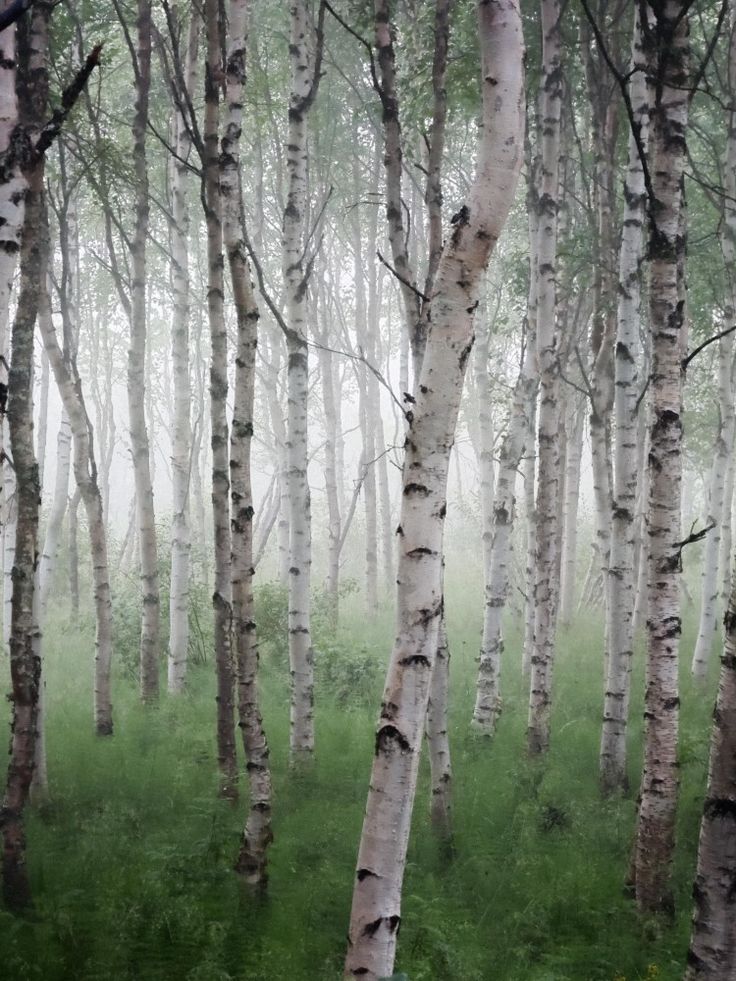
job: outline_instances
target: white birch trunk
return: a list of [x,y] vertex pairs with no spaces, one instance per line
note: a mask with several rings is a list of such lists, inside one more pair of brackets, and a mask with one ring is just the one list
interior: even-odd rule
[[396,635],[377,729],[374,759],[354,887],[345,976],[373,981],[392,974],[401,912],[401,892],[423,729],[436,653],[442,602],[442,538],[449,459],[457,420],[467,359],[472,345],[473,316],[485,267],[511,204],[523,156],[524,111],[521,18],[516,0],[502,0],[478,4],[482,65],[483,116],[477,173],[467,206],[461,210],[440,261],[431,308],[432,325],[407,436],[401,512]]
[[[700,619],[691,668],[693,676],[700,681],[706,677],[718,624],[718,616],[721,587],[719,580],[719,558],[721,531],[726,501],[725,495],[729,459],[733,453],[734,435],[734,394],[731,382],[731,369],[734,346],[733,333],[718,341],[718,395],[720,423],[715,445],[710,478],[709,497],[704,526],[712,528],[706,536],[703,561]],[[728,262],[736,261],[736,211],[727,200],[725,204],[726,219],[732,226],[724,235],[723,250]],[[728,165],[731,175],[726,184],[728,194],[736,194],[736,131],[729,139]]]
[[293,0],[290,8],[291,26],[290,40],[291,90],[289,101],[287,157],[288,189],[282,229],[282,263],[286,320],[288,327],[288,394],[287,439],[290,544],[289,553],[289,654],[291,678],[290,751],[292,765],[311,759],[314,750],[314,657],[311,639],[311,504],[308,477],[308,402],[307,291],[309,268],[304,260],[308,195],[308,149],[307,116],[316,94],[319,70],[311,65],[309,17],[306,0]]
[[577,552],[580,487],[584,423],[584,411],[578,400],[573,397],[569,420],[568,444],[565,485],[565,499],[563,511],[564,529],[562,540],[560,603],[559,617],[561,626],[570,627],[574,607],[577,578]]
[[237,317],[237,343],[230,461],[232,528],[232,593],[234,646],[237,665],[239,719],[247,763],[250,805],[236,867],[249,886],[262,891],[267,883],[266,852],[271,840],[271,780],[268,747],[260,713],[257,681],[258,655],[253,588],[253,499],[251,481],[251,448],[254,429],[254,403],[259,312],[254,298],[244,236],[244,212],[240,180],[240,148],[246,69],[246,48],[249,10],[247,0],[230,0],[226,74],[227,114],[220,155],[223,227]]
[[537,381],[535,376],[533,348],[528,336],[524,364],[515,388],[508,429],[501,446],[499,467],[491,523],[492,538],[485,575],[485,598],[483,628],[473,725],[485,735],[493,735],[501,712],[500,679],[501,655],[503,651],[502,622],[509,589],[512,536],[516,506],[515,489],[519,463],[533,441],[530,413],[537,393]]
[[[189,636],[189,592],[191,539],[190,516],[190,481],[192,442],[189,337],[190,302],[189,289],[189,228],[188,171],[187,162],[192,148],[187,125],[180,112],[176,112],[175,129],[176,156],[173,160],[171,197],[172,219],[170,229],[171,261],[171,279],[173,298],[172,329],[173,411],[172,462],[172,508],[170,594],[169,614],[170,632],[167,668],[167,686],[170,693],[182,693],[186,679]],[[200,17],[192,11],[189,28],[185,77],[186,90],[193,94],[195,86]]]
[[213,596],[215,661],[217,684],[216,704],[217,708],[216,733],[221,796],[227,798],[237,797],[237,771],[234,708],[234,679],[232,643],[230,491],[229,470],[229,436],[226,406],[228,393],[228,342],[224,311],[223,236],[219,157],[219,93],[222,70],[219,5],[217,0],[207,0],[205,8],[206,48],[205,68],[204,163],[204,190],[206,206],[208,273],[208,315],[211,344],[210,373],[210,432],[212,455],[212,498],[214,541],[214,587]]
[[685,981],[728,981],[736,976],[736,924],[733,913],[733,884],[736,877],[736,585],[735,581],[725,619],[725,639],[711,741],[708,783],[700,831],[697,868],[693,890],[695,905]]
[[540,177],[538,254],[537,343],[540,383],[538,426],[537,492],[535,513],[536,551],[534,586],[535,619],[533,652],[531,658],[530,698],[527,737],[529,754],[539,754],[548,750],[549,738],[557,595],[555,576],[558,540],[557,503],[559,491],[558,403],[559,385],[558,339],[555,328],[557,230],[562,94],[560,7],[558,0],[542,0],[542,24],[543,62],[540,86],[541,173]]
[[136,194],[135,208],[136,216],[135,229],[131,242],[130,337],[127,387],[131,445],[136,492],[142,608],[140,651],[140,693],[143,702],[152,703],[159,698],[159,668],[158,661],[160,600],[157,558],[157,545],[150,460],[150,448],[146,414],[146,393],[145,374],[147,339],[147,264],[146,257],[150,206],[146,147],[151,76],[151,0],[138,0],[137,12],[136,85],[136,100],[133,127],[133,158]]
[[[633,622],[635,599],[634,561],[634,539],[637,484],[637,414],[640,385],[638,365],[641,358],[640,325],[641,271],[643,257],[643,229],[646,213],[646,193],[643,170],[636,139],[632,132],[629,137],[627,174],[625,179],[623,227],[620,254],[615,356],[615,423],[614,498],[606,612],[607,666],[599,765],[601,787],[605,793],[627,789],[626,738],[634,631]],[[632,45],[632,65],[631,98],[640,144],[646,148],[648,140],[649,97],[646,60],[642,49],[640,15],[637,8]]]
[[650,136],[651,183],[649,260],[650,264],[649,316],[652,341],[651,425],[649,458],[648,561],[649,601],[647,623],[647,661],[644,758],[634,862],[636,901],[642,911],[653,912],[670,907],[669,879],[674,843],[678,782],[678,662],[680,630],[680,533],[683,362],[686,329],[683,272],[684,251],[682,177],[685,165],[689,94],[688,0],[667,0],[657,11],[649,43],[656,44],[654,71],[660,82],[652,105]]

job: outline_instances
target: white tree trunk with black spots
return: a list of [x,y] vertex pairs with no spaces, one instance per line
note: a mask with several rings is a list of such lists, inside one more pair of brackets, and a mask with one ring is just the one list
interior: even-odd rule
[[307,120],[318,82],[310,49],[312,32],[306,0],[293,0],[290,9],[290,47],[291,85],[286,159],[287,167],[287,191],[282,230],[282,267],[284,286],[285,321],[289,329],[287,379],[288,394],[287,446],[289,509],[289,655],[291,679],[290,754],[292,765],[311,759],[314,750],[314,655],[311,638],[311,503],[308,475],[308,394],[309,390],[307,300],[309,269],[305,262],[306,220],[308,201],[308,137]]
[[678,783],[677,747],[679,714],[678,661],[681,626],[680,601],[683,359],[686,345],[686,321],[683,261],[685,252],[683,184],[689,99],[688,0],[668,0],[656,10],[650,43],[656,44],[654,71],[660,83],[652,102],[650,129],[651,188],[649,254],[649,318],[652,341],[651,422],[649,452],[647,671],[646,676],[644,760],[634,861],[635,895],[640,910],[650,913],[667,909],[671,902],[669,883],[674,844]]
[[559,0],[542,0],[542,75],[540,86],[541,167],[538,202],[539,224],[538,228],[537,345],[540,385],[537,450],[537,491],[535,513],[534,639],[531,660],[530,698],[527,736],[529,753],[534,754],[545,753],[549,745],[557,596],[555,577],[558,561],[558,498],[560,486],[558,431],[559,365],[558,339],[555,331],[557,231],[562,95],[562,80]]
[[[733,452],[735,422],[732,380],[732,364],[734,348],[734,335],[729,334],[718,341],[718,384],[719,430],[715,445],[711,469],[707,511],[704,525],[711,528],[706,537],[703,558],[700,619],[691,668],[694,677],[701,680],[706,677],[717,630],[720,604],[719,559],[721,532],[726,502],[725,497],[729,460]],[[725,203],[727,228],[723,238],[730,237],[729,247],[723,242],[723,252],[731,264],[735,259],[736,213],[727,199]],[[736,132],[729,140],[729,169],[732,177],[727,182],[727,194],[736,195],[736,182],[733,178],[736,165]],[[728,324],[732,324],[735,307],[731,302]]]
[[424,722],[428,704],[442,609],[442,541],[448,468],[466,367],[473,339],[473,315],[486,265],[512,202],[523,157],[524,107],[523,74],[523,41],[517,0],[499,0],[478,4],[482,65],[483,118],[477,172],[470,194],[444,250],[436,278],[431,308],[431,329],[407,435],[400,520],[396,640],[390,662],[376,736],[375,752],[354,888],[345,977],[373,980],[392,974],[401,909],[401,892]]
[[[643,170],[636,139],[632,132],[629,137],[627,170],[624,187],[624,210],[619,262],[619,278],[615,358],[615,432],[614,495],[606,614],[607,670],[599,764],[601,785],[604,793],[626,789],[626,738],[634,631],[635,580],[634,575],[635,518],[638,470],[637,440],[640,385],[638,367],[641,357],[640,331],[641,273],[643,258],[643,228],[646,216],[646,193]],[[646,75],[647,65],[641,42],[641,27],[637,8],[632,45],[632,76],[630,91],[633,113],[638,126],[640,144],[646,148],[648,137],[649,93]]]
[[[171,164],[171,200],[172,218],[170,226],[171,266],[171,280],[173,299],[171,342],[173,385],[173,424],[171,461],[172,493],[171,560],[169,614],[170,630],[167,671],[167,688],[170,693],[177,694],[183,691],[186,679],[189,638],[189,599],[191,536],[190,511],[190,463],[192,447],[190,357],[189,344],[190,326],[189,259],[188,237],[190,224],[189,205],[189,173],[188,160],[191,153],[191,140],[187,124],[180,112],[175,110],[175,155]],[[185,72],[185,84],[190,94],[195,92],[198,42],[201,19],[193,10],[189,24]]]
[[733,884],[736,879],[736,581],[725,618],[725,639],[711,741],[708,783],[700,832],[697,868],[693,890],[695,905],[685,981],[726,981],[736,976],[736,920],[734,916]]
[[483,628],[473,725],[485,735],[493,735],[501,712],[500,679],[501,655],[503,650],[502,621],[509,589],[511,548],[516,506],[515,488],[520,461],[533,444],[531,409],[537,394],[537,380],[534,372],[533,333],[526,338],[525,361],[515,387],[508,428],[501,445],[498,475],[493,500],[490,554],[485,576],[485,598]]

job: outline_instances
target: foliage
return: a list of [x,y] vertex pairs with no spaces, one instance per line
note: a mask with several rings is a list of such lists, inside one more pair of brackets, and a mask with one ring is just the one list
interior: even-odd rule
[[[47,630],[50,803],[31,812],[28,855],[37,904],[32,916],[18,921],[0,912],[0,962],[7,978],[88,981],[312,981],[340,977],[355,855],[373,746],[373,725],[382,683],[382,667],[355,678],[353,695],[341,698],[349,683],[332,662],[375,657],[388,651],[392,634],[391,617],[368,622],[354,597],[345,598],[346,620],[331,641],[318,646],[317,759],[313,773],[297,778],[288,769],[288,671],[277,657],[264,658],[263,708],[273,760],[276,808],[269,902],[256,902],[241,893],[232,866],[245,809],[216,799],[212,664],[193,668],[188,694],[147,712],[138,702],[136,687],[118,657],[114,690],[116,733],[109,741],[94,740],[91,714],[92,631]],[[504,660],[504,713],[497,738],[490,745],[469,733],[478,635],[478,591],[455,585],[459,571],[449,562],[447,600],[452,658],[451,734],[455,780],[456,854],[452,863],[437,849],[426,818],[428,787],[426,767],[421,774],[408,867],[397,969],[413,981],[680,981],[687,943],[690,902],[712,698],[694,689],[683,671],[682,793],[675,878],[678,914],[673,924],[642,924],[622,890],[633,826],[634,794],[602,803],[597,788],[601,672],[600,624],[583,622],[561,636],[552,750],[546,767],[525,759],[526,685],[519,673],[519,637],[510,630]],[[285,616],[278,586],[258,590],[263,644]],[[643,679],[642,651],[636,651],[633,718],[641,718]],[[636,788],[641,736],[634,724],[630,782]],[[692,642],[692,624],[686,623],[683,650]]]

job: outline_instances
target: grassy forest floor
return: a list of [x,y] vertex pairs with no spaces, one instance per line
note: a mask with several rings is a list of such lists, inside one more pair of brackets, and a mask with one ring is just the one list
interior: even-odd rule
[[[122,624],[114,699],[116,735],[100,742],[91,734],[91,621],[74,628],[58,613],[47,631],[49,801],[30,812],[27,842],[36,910],[23,920],[0,911],[0,978],[54,981],[175,981],[327,981],[341,976],[354,866],[372,753],[373,727],[392,630],[391,617],[370,627],[355,597],[336,638],[323,634],[318,658],[317,761],[311,774],[297,779],[287,770],[288,698],[285,652],[277,640],[282,614],[278,589],[261,593],[263,703],[276,785],[269,899],[259,903],[242,894],[232,867],[244,810],[215,799],[213,667],[210,662],[192,668],[189,694],[146,711],[139,705],[130,661],[135,655],[135,632]],[[504,710],[497,738],[489,744],[469,732],[480,616],[473,594],[455,588],[447,599],[453,675],[451,732],[455,781],[456,856],[451,862],[440,853],[429,830],[427,772],[422,768],[406,881],[397,967],[413,981],[673,981],[681,978],[689,934],[690,902],[717,668],[714,656],[707,691],[694,688],[687,671],[695,624],[687,623],[683,639],[682,776],[675,882],[677,913],[673,923],[640,922],[622,889],[632,835],[640,762],[643,672],[641,643],[637,651],[632,712],[631,795],[603,803],[597,792],[597,760],[601,706],[601,626],[595,618],[560,633],[552,751],[542,764],[525,759],[526,686],[520,675],[520,637],[512,630],[507,638],[503,669]]]

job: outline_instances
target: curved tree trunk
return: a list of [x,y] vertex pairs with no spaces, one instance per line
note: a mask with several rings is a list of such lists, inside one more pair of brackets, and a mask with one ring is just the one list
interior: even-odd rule
[[472,344],[473,316],[484,270],[512,202],[523,155],[524,110],[521,19],[516,0],[500,0],[478,4],[482,60],[483,124],[477,172],[466,207],[462,209],[439,263],[431,309],[432,325],[407,436],[400,526],[396,640],[391,658],[376,736],[376,746],[354,888],[345,977],[375,981],[392,973],[401,911],[401,890],[417,775],[423,724],[427,708],[441,616],[442,544],[448,464],[456,426],[466,364]]

